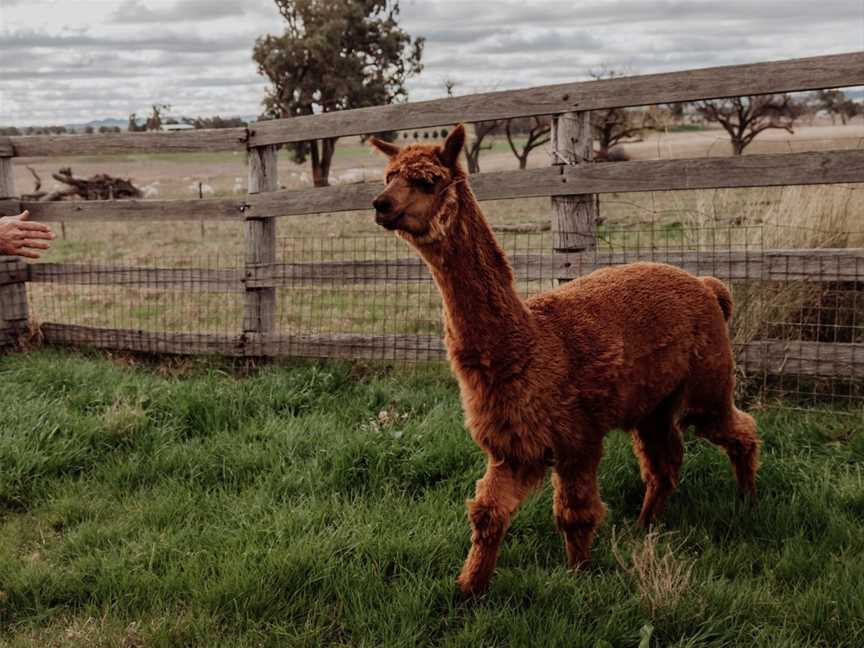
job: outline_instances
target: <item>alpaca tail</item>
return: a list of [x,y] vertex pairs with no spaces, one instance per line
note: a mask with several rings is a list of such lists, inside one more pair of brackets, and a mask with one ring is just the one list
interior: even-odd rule
[[733,312],[733,302],[731,294],[726,285],[717,279],[709,276],[700,278],[703,283],[713,292],[718,301],[725,320],[729,322]]

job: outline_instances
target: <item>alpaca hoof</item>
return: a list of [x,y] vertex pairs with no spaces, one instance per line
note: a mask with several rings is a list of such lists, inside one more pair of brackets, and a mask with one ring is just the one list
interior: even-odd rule
[[585,558],[574,562],[570,561],[569,570],[575,574],[586,571],[590,568],[591,564],[590,558]]
[[461,575],[456,579],[456,583],[464,598],[475,598],[485,593],[488,588],[488,583],[480,582],[475,579],[471,579]]
[[652,510],[641,513],[637,521],[637,525],[642,529],[646,531],[650,530],[652,526],[656,525],[659,521],[659,516]]

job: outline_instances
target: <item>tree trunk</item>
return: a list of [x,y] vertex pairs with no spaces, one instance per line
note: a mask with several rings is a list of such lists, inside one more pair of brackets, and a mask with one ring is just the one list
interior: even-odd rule
[[335,152],[335,145],[338,138],[326,138],[328,139],[315,140],[310,143],[310,148],[312,167],[313,182],[314,186],[319,187],[329,186],[329,175],[333,157]]
[[469,174],[475,174],[480,172],[479,161],[480,148],[478,146],[476,149],[472,148],[471,149],[467,148],[465,150],[466,159],[468,166]]

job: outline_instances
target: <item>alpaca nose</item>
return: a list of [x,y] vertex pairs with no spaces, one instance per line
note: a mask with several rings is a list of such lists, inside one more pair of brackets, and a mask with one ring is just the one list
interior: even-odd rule
[[388,197],[383,196],[379,196],[374,200],[372,204],[376,211],[385,214],[392,210],[392,204]]

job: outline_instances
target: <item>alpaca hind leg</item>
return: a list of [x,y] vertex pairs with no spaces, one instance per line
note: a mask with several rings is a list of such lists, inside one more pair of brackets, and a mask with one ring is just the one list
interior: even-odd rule
[[457,581],[464,594],[478,594],[486,589],[494,571],[500,544],[509,526],[511,516],[532,490],[542,482],[546,472],[546,465],[518,467],[514,469],[490,459],[484,477],[477,482],[475,498],[466,502],[472,529],[471,548]]
[[568,561],[571,567],[577,568],[590,560],[590,550],[594,534],[605,516],[606,508],[601,499],[597,478],[597,470],[602,453],[602,445],[598,445],[584,448],[573,454],[577,458],[556,464],[553,475],[554,495],[553,506],[557,527],[564,536]]
[[683,457],[683,442],[681,432],[675,419],[675,411],[663,410],[643,421],[631,434],[633,449],[640,463],[640,471],[646,489],[638,524],[646,529],[662,513],[666,500],[677,488]]
[[696,434],[723,448],[731,463],[740,492],[751,497],[755,500],[757,496],[755,480],[759,462],[759,450],[760,442],[755,421],[750,415],[732,406],[727,412],[715,418],[704,418],[696,422]]

